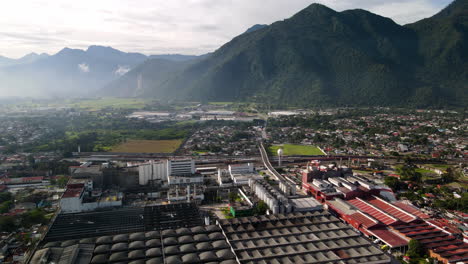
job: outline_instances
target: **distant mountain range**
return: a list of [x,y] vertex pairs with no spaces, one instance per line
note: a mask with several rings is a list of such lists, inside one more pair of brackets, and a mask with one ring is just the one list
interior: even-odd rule
[[26,64],[31,63],[37,60],[48,57],[49,55],[45,53],[39,54],[33,52],[33,53],[28,54],[18,59],[13,59],[1,56],[0,57],[0,67],[11,66],[11,65]]
[[86,50],[64,49],[54,55],[32,54],[17,60],[0,57],[0,94],[37,96],[42,95],[67,96],[112,96],[153,97],[165,100],[228,101],[254,101],[278,105],[313,106],[397,106],[425,107],[466,106],[468,101],[468,0],[457,0],[434,16],[405,26],[398,25],[390,19],[360,9],[338,12],[319,4],[313,4],[288,19],[268,25],[255,25],[214,52],[203,56],[167,55],[146,56],[138,53],[125,53],[109,47],[91,46]]
[[158,55],[147,56],[139,53],[126,53],[109,47],[97,46],[90,46],[87,50],[73,49],[65,48],[53,55],[31,53],[19,59],[11,59],[4,57],[0,57],[0,95],[19,96],[91,96],[95,95],[97,91],[110,82],[118,78],[126,73],[136,66],[149,59],[156,58],[162,58],[166,60],[183,61],[191,60],[196,57],[176,54]]
[[152,96],[163,99],[214,101],[255,101],[281,105],[315,106],[330,105],[386,105],[420,107],[453,105],[466,106],[468,95],[468,0],[456,0],[435,16],[404,26],[398,25],[390,19],[362,10],[350,10],[338,12],[319,4],[313,4],[290,18],[267,26],[256,27],[235,38],[208,56],[188,61],[179,62],[159,60],[147,61],[105,87],[102,93],[108,95],[117,94],[121,96]]

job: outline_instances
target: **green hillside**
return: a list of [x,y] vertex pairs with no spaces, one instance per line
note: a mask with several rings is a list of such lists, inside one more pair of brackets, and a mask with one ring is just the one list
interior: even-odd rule
[[[406,26],[401,26],[388,19],[363,10],[352,10],[337,12],[319,4],[313,4],[290,18],[236,37],[209,56],[192,63],[180,64],[168,73],[160,68],[148,72],[144,90],[137,94],[169,99],[212,101],[254,101],[279,105],[314,106],[331,105],[335,106],[350,105],[412,106],[417,107],[440,106],[462,106],[467,104],[468,65],[467,28],[467,0],[457,0],[434,17]],[[120,94],[135,94],[133,85],[120,85]],[[146,71],[141,68],[129,73],[135,76]]]

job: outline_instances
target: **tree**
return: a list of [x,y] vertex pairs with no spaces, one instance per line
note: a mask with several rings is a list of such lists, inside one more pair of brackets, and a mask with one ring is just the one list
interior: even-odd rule
[[39,209],[34,209],[22,215],[21,224],[24,227],[29,227],[36,224],[43,224],[47,222],[47,220],[45,216],[45,212]]
[[13,206],[13,201],[9,200],[11,201],[6,201],[0,204],[0,213],[5,213],[9,212],[9,211]]
[[392,190],[399,190],[400,184],[398,178],[390,176],[386,176],[384,180],[385,185],[389,186]]
[[443,173],[441,176],[443,182],[446,183],[450,183],[456,180],[457,178],[456,171],[455,171],[451,168],[447,168],[446,173]]
[[15,230],[16,228],[15,222],[13,217],[9,216],[1,216],[0,219],[0,231],[3,232],[11,232]]
[[401,179],[405,181],[409,181],[420,182],[422,178],[422,174],[416,171],[417,170],[413,167],[408,166],[404,166],[402,167],[397,169],[397,172],[401,175]]
[[12,200],[13,198],[12,194],[9,192],[1,192],[0,195],[0,203],[4,203],[3,202]]
[[424,253],[425,255],[425,250],[421,242],[417,240],[413,239],[411,239],[408,244],[409,248],[407,254],[407,255],[412,258],[418,258],[423,257]]
[[57,179],[57,185],[60,187],[65,187],[68,181],[68,178],[65,176],[59,176]]
[[268,206],[267,205],[264,201],[260,200],[256,205],[254,209],[254,214],[257,215],[262,215],[266,214],[267,210],[268,210]]

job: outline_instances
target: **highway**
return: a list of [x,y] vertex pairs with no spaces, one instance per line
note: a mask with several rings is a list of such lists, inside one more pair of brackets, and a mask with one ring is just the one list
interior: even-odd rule
[[262,160],[264,164],[264,165],[271,174],[279,181],[287,182],[286,181],[286,179],[279,173],[274,169],[269,160],[268,155],[262,143],[260,143],[260,147],[259,148]]

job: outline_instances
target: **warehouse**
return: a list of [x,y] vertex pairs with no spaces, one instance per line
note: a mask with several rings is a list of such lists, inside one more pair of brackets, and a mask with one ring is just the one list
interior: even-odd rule
[[49,242],[36,251],[30,263],[89,263],[94,264],[117,263],[129,263],[133,264],[148,263],[165,263],[169,264],[184,263],[205,263],[236,264],[235,255],[232,251],[225,237],[222,233],[220,227],[213,225],[208,226],[198,226],[190,228],[167,229],[160,231],[152,231],[120,234],[111,236],[103,236],[81,239],[75,239],[58,242]]
[[124,233],[138,232],[151,230],[184,227],[191,227],[201,225],[202,221],[198,209],[194,204],[184,203],[178,204],[161,205],[157,206],[121,208],[122,209],[94,212],[66,214],[59,214],[49,230],[44,240],[46,242],[57,241],[69,239],[77,239],[93,237],[97,234],[104,235],[112,235]]
[[241,264],[292,263],[391,263],[391,257],[386,254],[351,228],[327,212],[316,212],[302,213],[297,212],[285,215],[267,215],[256,217],[248,217],[225,220],[220,220],[219,223],[233,248]]
[[373,239],[386,245],[392,249],[404,252],[407,250],[408,241],[414,239],[419,241],[428,249],[431,256],[438,259],[444,263],[454,263],[468,260],[468,249],[467,244],[448,231],[434,224],[435,220],[429,220],[429,216],[423,213],[415,207],[400,201],[390,203],[378,197],[374,196],[367,199],[356,198],[346,201],[339,199],[327,201],[330,210],[338,215],[355,228]]

